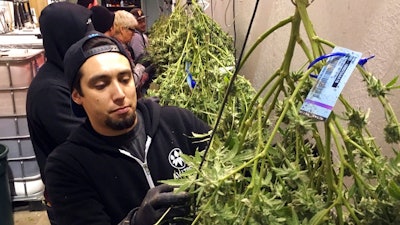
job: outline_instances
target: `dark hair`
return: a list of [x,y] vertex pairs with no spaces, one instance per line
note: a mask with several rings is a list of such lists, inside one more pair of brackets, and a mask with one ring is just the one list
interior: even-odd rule
[[77,0],[77,4],[85,7],[88,8],[89,4],[94,2],[94,0]]
[[[99,36],[99,37],[92,38],[87,40],[82,46],[82,50],[85,51],[87,51],[96,47],[108,45],[115,45],[115,43],[108,38],[103,37]],[[82,87],[81,89],[80,81],[83,75],[80,69],[79,69],[77,73],[72,87],[73,89],[75,88],[81,96],[83,96]]]

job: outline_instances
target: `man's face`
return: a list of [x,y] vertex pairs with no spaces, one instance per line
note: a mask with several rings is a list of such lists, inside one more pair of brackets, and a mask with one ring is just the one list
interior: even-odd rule
[[75,102],[83,106],[94,129],[99,133],[106,136],[114,136],[126,133],[133,128],[136,123],[136,111],[137,99],[135,85],[130,65],[128,59],[119,53],[111,52],[96,55],[89,58],[80,68],[82,75],[80,82],[82,92],[82,96],[74,89],[72,93],[72,97]]
[[134,29],[135,29],[134,27],[130,28],[126,27],[122,27],[124,28],[121,28],[121,34],[122,35],[118,36],[119,41],[125,44],[129,44],[129,43],[131,40],[134,34]]
[[146,18],[142,18],[142,19],[137,20],[138,24],[136,27],[136,29],[142,33],[144,33],[146,30]]

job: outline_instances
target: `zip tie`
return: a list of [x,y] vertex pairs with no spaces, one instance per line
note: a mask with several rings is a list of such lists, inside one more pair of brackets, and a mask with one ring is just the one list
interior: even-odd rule
[[[336,53],[332,53],[324,55],[321,56],[312,61],[308,67],[306,68],[309,69],[313,66],[320,61],[325,59],[328,58],[338,56],[342,57],[347,55],[347,53],[341,52],[334,52]],[[363,58],[360,59],[358,63],[360,66],[364,66],[368,61],[369,60],[375,57],[374,55],[371,56]],[[310,77],[317,78],[318,76],[319,75],[311,74],[310,73]]]
[[358,63],[360,66],[364,66],[368,61],[369,60],[375,57],[375,55],[373,55],[365,58],[361,58]]
[[185,65],[185,71],[187,75],[187,80],[186,78],[189,87],[191,88],[189,89],[193,89],[196,85],[196,81],[193,78],[191,73],[189,69],[191,65],[191,63],[190,62],[186,62]]
[[318,62],[322,60],[330,57],[339,56],[346,56],[347,54],[343,52],[334,52],[336,53],[332,53],[324,55],[323,55],[317,58],[311,62],[307,69],[311,68],[313,66]]

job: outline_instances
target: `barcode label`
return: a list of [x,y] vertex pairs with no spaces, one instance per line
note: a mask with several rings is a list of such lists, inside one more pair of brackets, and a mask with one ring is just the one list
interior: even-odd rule
[[317,79],[316,83],[310,91],[300,110],[301,114],[320,120],[324,120],[328,118],[340,94],[355,68],[362,54],[342,47],[335,47],[331,53],[340,52],[346,53],[344,56],[334,56],[328,59],[327,64],[322,69]]
[[315,89],[313,93],[313,97],[316,98],[320,98],[320,95],[322,91],[325,87],[328,80],[332,73],[334,68],[336,67],[339,60],[337,59],[341,56],[337,56],[337,57],[331,59],[331,62],[326,65],[323,69],[325,69],[325,71],[321,72],[321,74],[323,73],[326,75],[320,78],[322,79],[318,79],[316,84],[314,85]]

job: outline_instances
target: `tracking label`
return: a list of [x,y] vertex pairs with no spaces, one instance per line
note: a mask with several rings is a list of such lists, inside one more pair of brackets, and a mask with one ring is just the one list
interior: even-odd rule
[[317,78],[317,81],[308,94],[303,104],[300,109],[300,113],[309,117],[321,120],[326,120],[329,116],[338,98],[344,87],[358,63],[363,53],[353,51],[342,47],[335,47],[331,53],[344,53],[344,54],[333,56],[328,59],[326,64],[322,69]]

